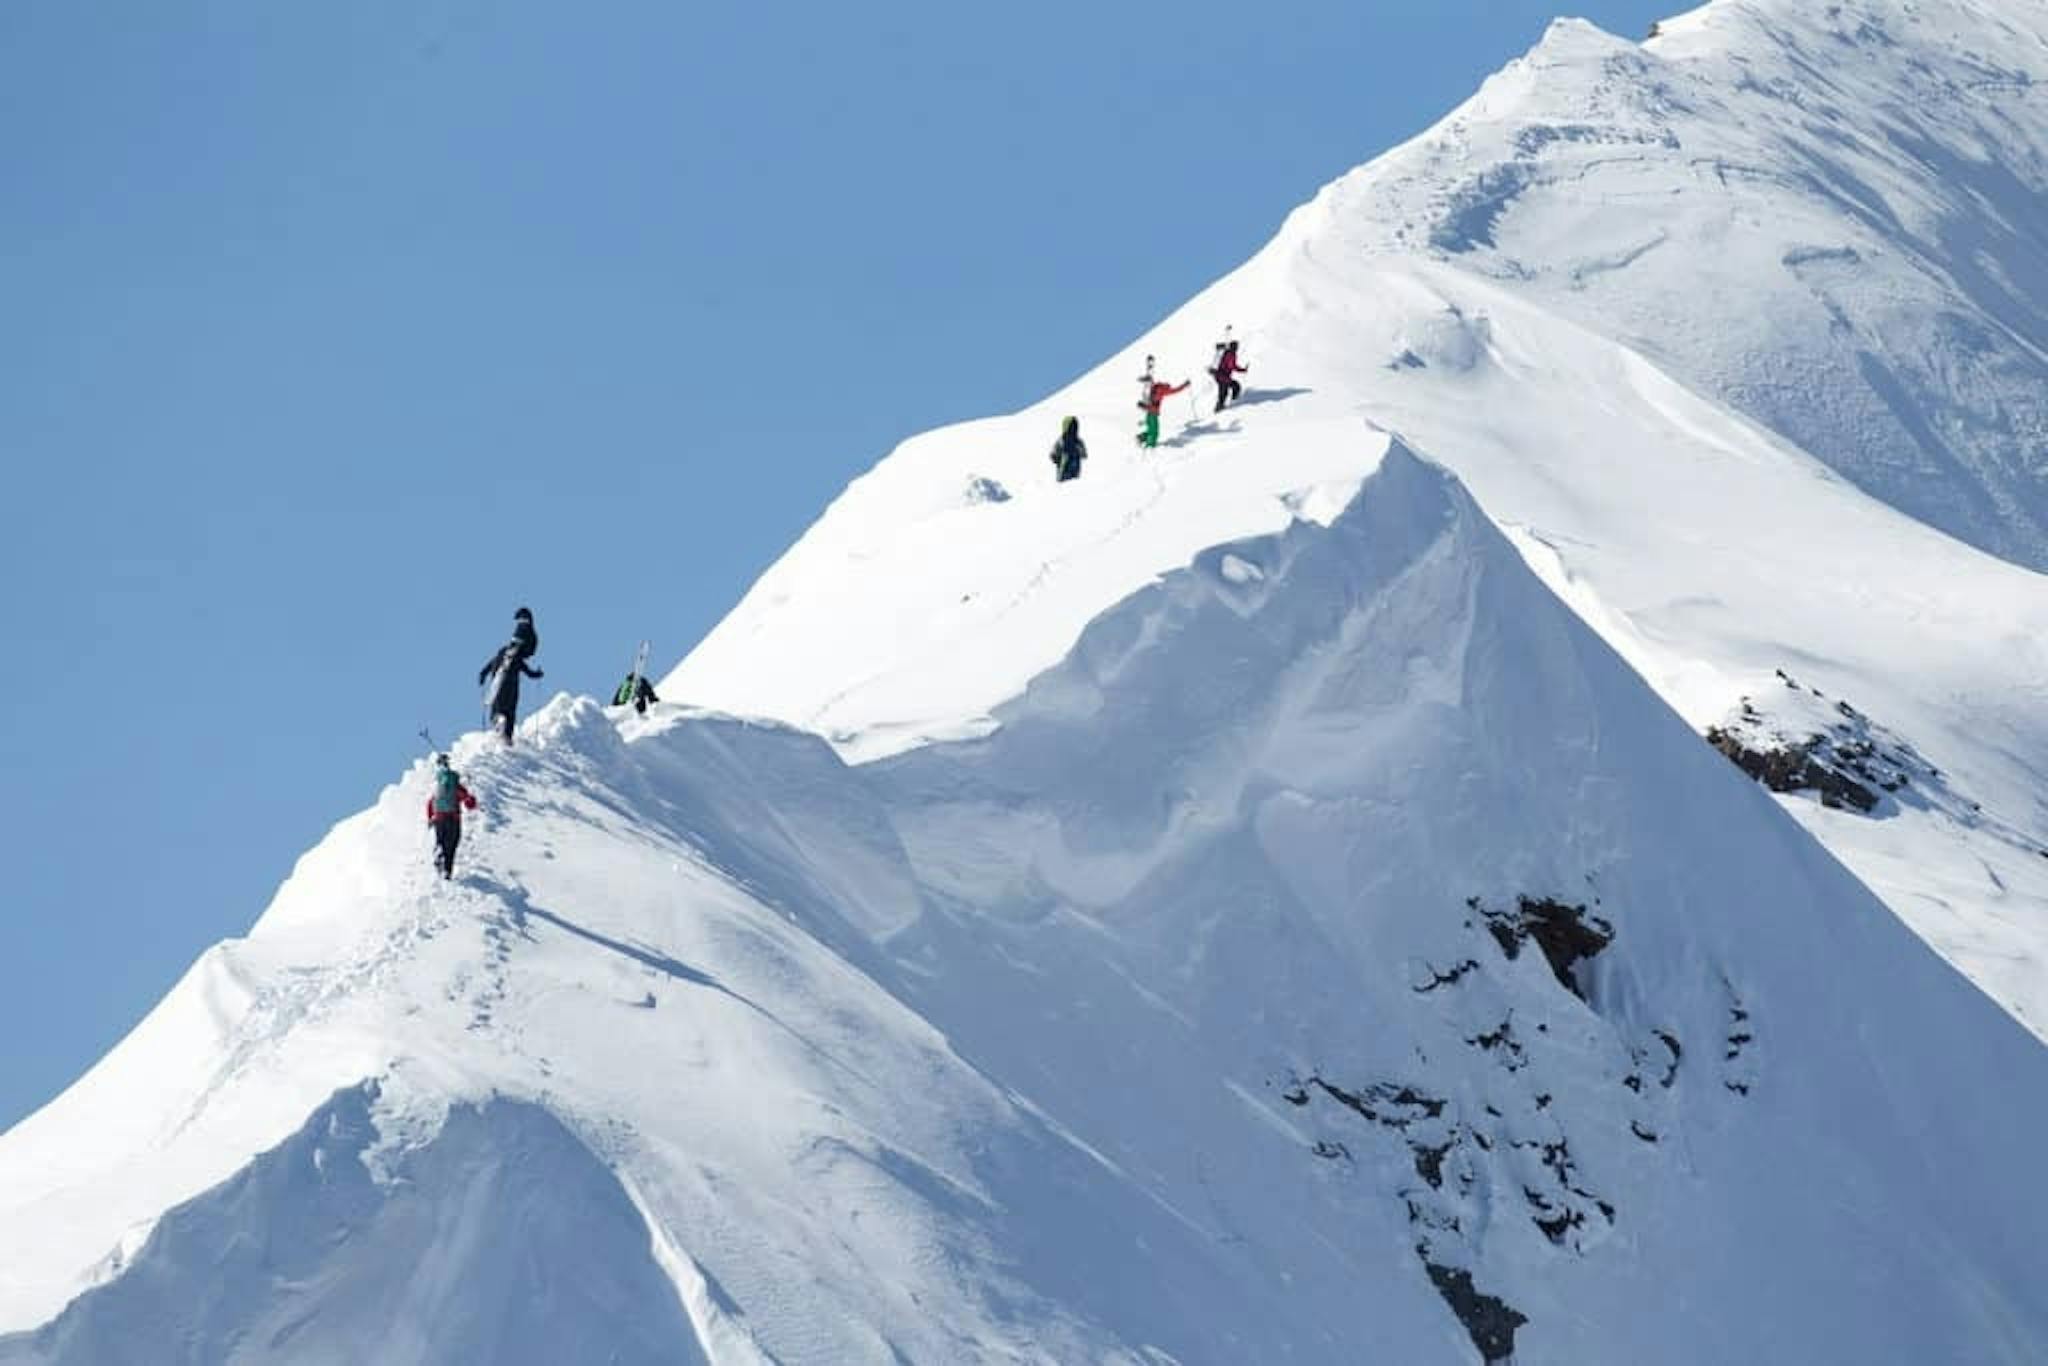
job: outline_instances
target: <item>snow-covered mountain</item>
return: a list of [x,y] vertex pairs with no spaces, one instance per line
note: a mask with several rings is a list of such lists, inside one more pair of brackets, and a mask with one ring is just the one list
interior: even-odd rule
[[[2038,1361],[2048,1349],[2048,1187],[2035,1156],[2048,1105],[2048,814],[2040,808],[2048,492],[2028,465],[2044,314],[2036,300],[2048,7],[1949,0],[1721,1],[1636,45],[1566,22],[1434,131],[1332,185],[1249,264],[1042,406],[914,439],[856,483],[675,672],[646,720],[557,697],[506,751],[470,736],[455,756],[484,803],[452,886],[427,871],[420,765],[306,856],[248,938],[217,946],[91,1074],[0,1142],[1,1362]],[[1130,447],[1141,358],[1195,378],[1226,323],[1244,339],[1251,389],[1233,410],[1175,400],[1162,450]],[[1095,450],[1080,483],[1053,486],[1044,449],[1070,412]]]

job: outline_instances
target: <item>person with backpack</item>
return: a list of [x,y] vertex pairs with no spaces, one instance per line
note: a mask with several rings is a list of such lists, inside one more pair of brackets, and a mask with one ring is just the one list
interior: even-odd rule
[[523,607],[516,612],[513,639],[496,652],[479,673],[478,685],[486,687],[486,707],[492,725],[507,745],[512,744],[522,676],[539,680],[545,675],[542,670],[529,667],[527,661],[537,649],[537,636],[530,611]]
[[1051,450],[1050,459],[1056,470],[1056,482],[1062,482],[1077,479],[1080,475],[1083,461],[1087,458],[1087,450],[1079,434],[1078,418],[1069,415],[1063,419],[1061,436]]
[[1185,380],[1178,385],[1170,385],[1163,381],[1154,380],[1145,386],[1139,405],[1143,413],[1143,424],[1137,439],[1141,447],[1155,450],[1158,444],[1161,412],[1165,399],[1188,389],[1190,381]]
[[1215,411],[1220,412],[1226,403],[1241,397],[1242,387],[1233,376],[1248,372],[1248,367],[1238,364],[1238,342],[1234,339],[1227,339],[1218,344],[1215,361],[1210,373],[1217,383],[1218,391]]
[[461,835],[461,813],[464,808],[475,810],[478,804],[449,763],[449,756],[445,753],[436,754],[433,788],[427,804],[427,818],[434,831],[436,844],[434,867],[445,881],[451,878]]
[[659,699],[649,681],[638,670],[630,672],[615,691],[612,705],[617,706],[633,705],[638,715],[644,715],[649,703],[658,703]]

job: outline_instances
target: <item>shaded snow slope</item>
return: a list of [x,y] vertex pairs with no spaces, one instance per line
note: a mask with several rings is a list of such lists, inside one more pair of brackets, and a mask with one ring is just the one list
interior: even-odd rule
[[[1060,659],[1098,611],[1206,545],[1313,516],[1373,462],[1388,431],[1453,468],[1546,580],[1700,730],[1771,687],[1780,669],[1866,713],[1946,776],[1943,801],[1899,800],[1867,819],[1788,796],[1799,817],[1913,926],[2035,1030],[2048,1029],[2048,593],[2040,576],[2043,493],[2035,466],[2042,394],[2039,148],[2048,131],[2033,75],[2048,58],[2048,9],[1947,0],[1802,5],[1722,0],[1642,47],[1566,21],[1434,130],[1335,183],[1293,215],[1261,254],[1062,393],[1023,413],[918,436],[857,481],[664,683],[664,694],[821,730],[856,759],[986,730],[996,709]],[[1128,443],[1144,355],[1197,390],[1170,402],[1165,447],[1146,457]],[[1226,323],[1245,341],[1249,390],[1242,405],[1215,416],[1200,373]],[[1065,413],[1079,416],[1094,455],[1080,484],[1052,487],[1045,451]]]
[[300,1132],[213,1191],[165,1217],[140,1255],[108,1286],[89,1292],[33,1339],[0,1340],[0,1362],[106,1363],[148,1359],[204,1366],[296,1360],[354,1366],[373,1344],[381,1364],[469,1361],[596,1361],[681,1366],[706,1361],[675,1288],[654,1261],[645,1224],[609,1172],[540,1106],[501,1100],[453,1109],[437,1136],[401,1156],[378,1182],[362,1160],[378,1136],[364,1090],[353,1089],[316,1111]]
[[[486,803],[454,887],[426,878],[422,766],[308,857],[248,939],[219,947],[99,1070],[0,1141],[0,1324],[31,1330],[96,1281],[53,1326],[0,1345],[0,1361],[91,1360],[90,1343],[176,1340],[197,1360],[329,1361],[371,1315],[454,1323],[410,1360],[557,1361],[609,1349],[724,1361],[1243,1360],[1644,1360],[2032,1360],[2048,1336],[2048,1188],[2033,1171],[2033,1137],[2048,1120],[2048,1052],[1924,947],[1552,596],[1448,474],[1361,432],[1357,491],[1271,533],[1216,547],[1096,616],[1064,659],[995,711],[993,732],[850,767],[816,736],[669,706],[616,724],[587,700],[556,699],[507,753],[469,739],[458,758]],[[554,1230],[584,1258],[547,1336],[513,1337],[469,1300],[434,1312],[433,1276],[460,1264],[486,1297],[552,1281]],[[599,1293],[648,1307],[627,1341],[604,1338]],[[402,1297],[381,1238],[420,1259]],[[262,1246],[215,1275],[222,1246]]]

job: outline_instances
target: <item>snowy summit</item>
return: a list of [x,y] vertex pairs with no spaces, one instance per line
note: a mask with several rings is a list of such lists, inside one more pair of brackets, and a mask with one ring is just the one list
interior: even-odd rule
[[[2048,1356],[2048,1048],[2048,579],[2048,410],[2048,10],[2033,0],[1719,0],[1633,43],[1566,20],[1433,130],[1325,188],[1255,259],[1039,406],[914,438],[860,478],[667,678],[647,715],[558,695],[506,747],[478,732],[451,756],[477,800],[451,882],[430,868],[425,760],[305,856],[248,937],[212,948],[134,1033],[59,1099],[0,1138],[0,1363],[1123,1362],[2037,1362]],[[1157,449],[1133,442],[1146,358],[1189,391],[1163,399]],[[1228,327],[1247,369],[1230,404],[1202,377]],[[1047,458],[1067,416],[1090,452],[1070,481]]]

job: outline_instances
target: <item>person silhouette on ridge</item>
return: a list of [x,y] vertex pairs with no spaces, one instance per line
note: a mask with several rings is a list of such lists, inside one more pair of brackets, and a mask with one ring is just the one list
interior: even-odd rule
[[636,670],[630,672],[615,691],[612,701],[613,706],[633,705],[638,715],[644,715],[649,704],[660,701],[648,679]]
[[535,679],[544,677],[543,671],[529,667],[527,662],[537,650],[537,635],[530,610],[521,606],[516,612],[512,639],[492,655],[478,675],[478,685],[486,687],[486,704],[492,727],[507,745],[512,745],[522,676]]
[[1056,470],[1056,482],[1064,482],[1076,479],[1080,476],[1083,461],[1087,458],[1087,451],[1079,433],[1078,418],[1070,416],[1063,418],[1061,436],[1050,451],[1050,459]]
[[1219,348],[1214,365],[1210,372],[1218,387],[1215,411],[1220,412],[1226,403],[1241,397],[1242,387],[1233,376],[1247,372],[1249,367],[1238,364],[1238,342],[1232,338],[1219,344]]

